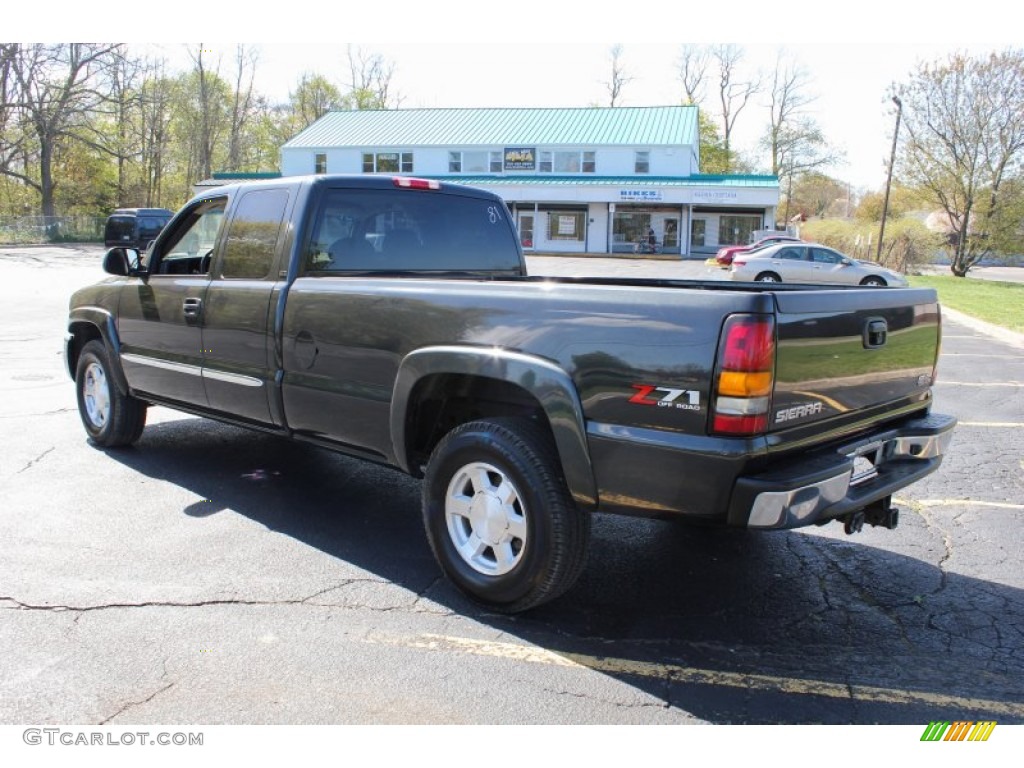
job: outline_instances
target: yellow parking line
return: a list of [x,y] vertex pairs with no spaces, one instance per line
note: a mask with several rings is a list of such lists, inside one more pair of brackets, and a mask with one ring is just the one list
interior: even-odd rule
[[1015,510],[1024,510],[1024,504],[1018,504],[1002,502],[991,502],[978,500],[964,499],[934,499],[930,500],[916,500],[910,503],[924,507],[957,506],[971,506]]
[[982,422],[960,421],[957,426],[972,427],[1008,428],[1019,428],[1024,427],[1024,422]]
[[430,634],[409,637],[375,634],[363,639],[369,643],[477,656],[492,657],[533,664],[588,669],[612,675],[632,675],[692,684],[700,684],[779,693],[817,696],[886,704],[915,705],[1024,717],[1024,703],[989,700],[891,688],[865,686],[771,675],[736,673],[611,657],[552,651],[536,646]]
[[1020,355],[981,354],[969,353],[953,353],[943,352],[941,357],[960,357],[983,358],[1006,359],[1024,360],[1024,356]]

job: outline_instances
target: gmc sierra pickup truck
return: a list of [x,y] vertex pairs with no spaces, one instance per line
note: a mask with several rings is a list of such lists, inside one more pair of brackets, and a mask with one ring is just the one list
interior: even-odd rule
[[929,412],[940,338],[940,312],[934,290],[841,288],[662,280],[558,279],[528,276],[509,210],[499,197],[479,190],[422,179],[320,175],[221,187],[192,200],[168,223],[146,255],[113,247],[103,263],[111,278],[73,294],[65,354],[85,429],[93,442],[109,449],[134,443],[143,432],[148,405],[157,404],[300,440],[399,468],[422,479],[422,514],[427,536],[441,569],[464,593],[498,611],[519,612],[565,593],[584,567],[592,512],[680,518],[703,524],[779,530],[839,520],[850,534],[864,525],[897,526],[891,495],[939,467],[956,420]]

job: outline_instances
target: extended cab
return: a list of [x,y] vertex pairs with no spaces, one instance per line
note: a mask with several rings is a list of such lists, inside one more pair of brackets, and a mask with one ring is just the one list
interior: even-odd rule
[[424,479],[422,512],[430,544],[443,571],[468,595],[500,611],[523,611],[569,589],[584,566],[592,512],[672,517],[721,526],[782,529],[839,520],[850,533],[867,524],[896,527],[891,495],[938,468],[951,437],[955,419],[929,413],[940,337],[940,310],[933,290],[840,288],[659,280],[557,279],[529,276],[508,209],[498,196],[470,188],[417,179],[321,175],[222,187],[193,200],[164,229],[143,261],[136,252],[114,247],[104,259],[109,280],[77,292],[71,299],[65,355],[85,429],[104,448],[132,444],[143,432],[147,405],[158,404],[281,435],[393,466]]

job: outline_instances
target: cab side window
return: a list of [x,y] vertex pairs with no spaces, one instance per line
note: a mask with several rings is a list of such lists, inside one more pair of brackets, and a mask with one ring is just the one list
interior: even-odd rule
[[776,254],[776,258],[784,260],[793,260],[798,261],[803,260],[803,254],[802,250],[794,247],[789,247],[781,250]]
[[203,202],[195,206],[184,219],[180,220],[174,230],[161,245],[161,252],[152,254],[153,263],[151,267],[151,274],[205,274],[209,272],[211,258],[223,219],[226,206],[226,198],[220,198]]
[[812,259],[815,263],[830,264],[837,264],[841,262],[842,258],[837,252],[819,248],[815,248],[811,249]]
[[227,279],[264,279],[270,277],[276,260],[278,240],[280,236],[289,199],[289,192],[285,189],[247,191],[239,200],[228,228],[220,270],[220,276]]

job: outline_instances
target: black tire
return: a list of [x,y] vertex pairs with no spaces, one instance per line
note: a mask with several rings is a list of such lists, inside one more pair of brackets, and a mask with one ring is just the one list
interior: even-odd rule
[[883,287],[887,286],[887,282],[882,277],[870,276],[865,278],[861,281],[860,285],[868,287]]
[[548,433],[531,420],[510,418],[471,422],[457,427],[442,439],[430,457],[423,486],[423,519],[430,546],[445,575],[470,598],[492,610],[507,613],[518,613],[559,597],[575,583],[585,566],[590,530],[590,514],[576,507],[562,477],[558,456]]
[[93,340],[84,346],[77,362],[75,379],[78,407],[83,424],[91,440],[101,447],[110,448],[129,445],[138,440],[145,426],[147,404],[129,395],[122,394],[111,375],[112,367],[107,349],[101,341]]
[[764,272],[757,275],[754,282],[780,283],[782,282],[781,277],[777,274],[773,272]]

